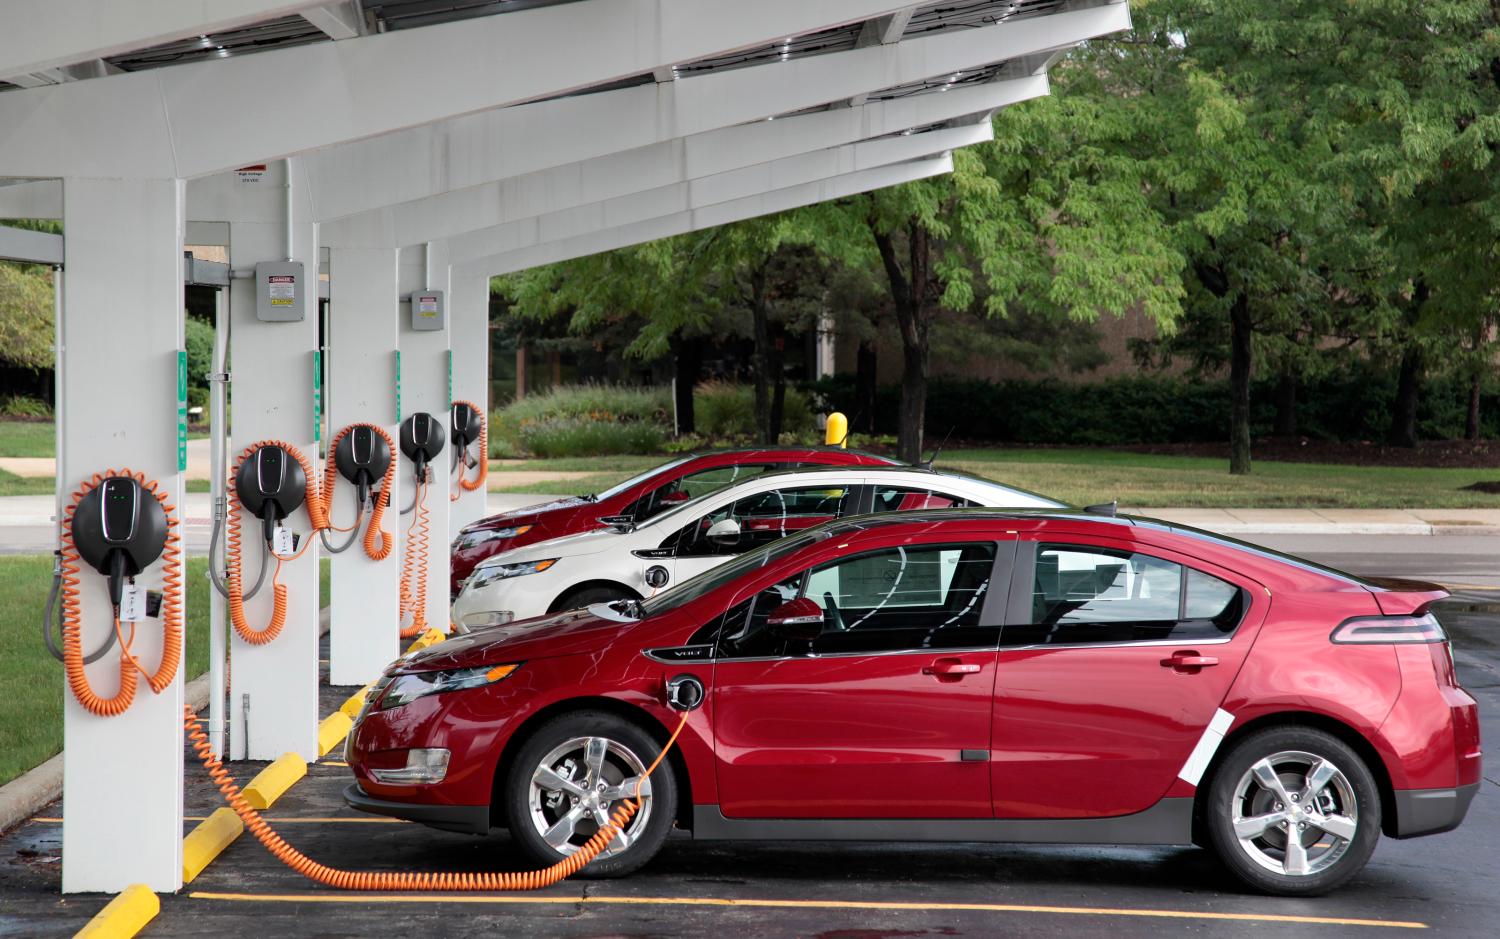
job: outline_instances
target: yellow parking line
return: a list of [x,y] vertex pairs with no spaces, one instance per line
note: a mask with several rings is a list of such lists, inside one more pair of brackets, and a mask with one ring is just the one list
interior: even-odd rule
[[431,895],[346,893],[256,894],[193,891],[187,895],[193,899],[253,902],[354,903],[565,904],[650,905],[881,911],[957,911],[1075,915],[1231,921],[1317,925],[1361,926],[1418,929],[1429,928],[1422,922],[1333,917],[1154,909],[1104,908],[1011,904],[749,899],[698,897],[552,896],[516,895]]

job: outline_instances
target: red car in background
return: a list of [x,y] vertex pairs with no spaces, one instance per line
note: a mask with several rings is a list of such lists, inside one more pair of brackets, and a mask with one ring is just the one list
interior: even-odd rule
[[1459,825],[1482,779],[1477,705],[1458,683],[1446,635],[1429,607],[1448,594],[1432,583],[1358,578],[1208,533],[1138,518],[991,509],[947,509],[855,516],[780,539],[644,601],[622,600],[475,631],[402,658],[379,679],[347,740],[346,755],[356,781],[344,794],[352,807],[479,835],[501,826],[531,859],[545,865],[576,851],[627,797],[680,719],[670,703],[693,707],[676,745],[642,788],[643,807],[585,873],[622,875],[651,859],[675,824],[702,840],[923,841],[1206,845],[1249,887],[1286,896],[1325,893],[1359,873],[1380,838],[1437,834]]
[[599,518],[624,517],[637,524],[669,508],[723,486],[764,472],[819,465],[899,465],[899,461],[862,451],[832,447],[732,449],[685,455],[632,477],[599,494],[567,498],[494,515],[464,527],[452,544],[450,596],[456,597],[464,582],[481,561],[510,549],[603,526]]

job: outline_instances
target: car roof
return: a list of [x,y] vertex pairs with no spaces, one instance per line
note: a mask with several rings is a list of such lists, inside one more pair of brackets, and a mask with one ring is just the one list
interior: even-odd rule
[[1150,517],[1125,514],[1109,515],[1074,509],[968,507],[964,508],[925,509],[846,517],[825,523],[818,527],[833,536],[898,525],[960,524],[978,522],[1015,523],[1057,521],[1082,523],[1100,526],[1103,530],[1111,527],[1168,534],[1204,544],[1243,553],[1350,584],[1368,588],[1371,584],[1363,578],[1292,555],[1209,531]]
[[739,455],[752,456],[762,454],[782,454],[791,455],[805,453],[836,453],[856,455],[870,459],[883,461],[887,464],[897,466],[907,466],[895,458],[855,448],[847,448],[825,444],[823,445],[761,446],[694,451],[684,455],[689,459],[693,459],[729,455]]

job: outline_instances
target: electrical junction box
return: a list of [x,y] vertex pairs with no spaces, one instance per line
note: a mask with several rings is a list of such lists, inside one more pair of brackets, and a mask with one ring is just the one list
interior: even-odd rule
[[445,325],[445,301],[444,292],[439,290],[413,292],[410,299],[411,315],[411,327],[413,331],[435,331],[443,329]]
[[299,322],[305,319],[306,283],[303,264],[299,262],[271,261],[258,263],[255,268],[256,288],[256,314],[258,320],[269,322]]

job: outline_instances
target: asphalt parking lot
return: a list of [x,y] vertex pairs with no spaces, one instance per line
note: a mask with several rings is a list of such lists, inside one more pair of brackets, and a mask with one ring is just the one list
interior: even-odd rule
[[[645,870],[623,881],[569,881],[535,893],[499,895],[350,894],[319,887],[280,865],[252,837],[242,836],[180,895],[162,897],[162,912],[142,936],[292,937],[496,934],[564,937],[745,935],[872,939],[876,937],[1033,935],[1083,936],[1384,934],[1423,927],[1448,936],[1494,936],[1500,912],[1500,775],[1492,768],[1465,824],[1454,833],[1402,842],[1383,838],[1369,866],[1353,883],[1330,897],[1289,901],[1244,893],[1206,852],[1197,849],[970,845],[713,844],[675,838]],[[1500,537],[1279,537],[1263,542],[1361,573],[1423,577],[1452,585],[1458,598],[1438,611],[1453,638],[1460,678],[1480,702],[1485,730],[1500,726],[1500,572],[1494,562]],[[266,814],[296,847],[331,865],[370,870],[506,870],[522,866],[502,834],[483,840],[353,813],[338,796],[348,777],[335,752],[322,761]],[[0,936],[71,936],[108,898],[97,896],[59,897],[60,804],[0,838]],[[221,804],[199,766],[188,767],[188,826]],[[324,689],[325,713],[333,710],[352,689]],[[261,764],[243,763],[231,767],[242,782]]]

